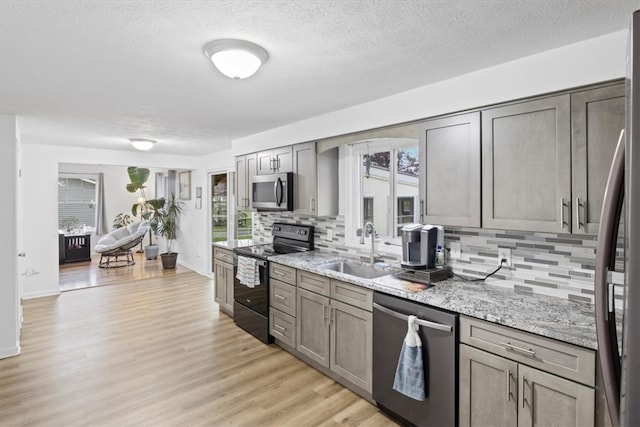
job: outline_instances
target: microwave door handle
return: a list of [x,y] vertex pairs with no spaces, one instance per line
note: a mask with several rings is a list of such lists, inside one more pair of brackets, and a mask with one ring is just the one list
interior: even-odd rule
[[281,178],[278,177],[274,182],[274,197],[276,205],[279,206],[281,205],[283,196],[282,182]]

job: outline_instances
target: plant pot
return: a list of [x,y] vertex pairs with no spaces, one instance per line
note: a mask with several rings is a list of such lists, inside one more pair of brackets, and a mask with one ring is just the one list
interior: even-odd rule
[[144,251],[146,259],[149,260],[156,260],[159,252],[159,245],[148,245],[144,247]]
[[175,269],[178,254],[177,252],[174,252],[170,253],[164,253],[160,255],[161,257],[163,269]]

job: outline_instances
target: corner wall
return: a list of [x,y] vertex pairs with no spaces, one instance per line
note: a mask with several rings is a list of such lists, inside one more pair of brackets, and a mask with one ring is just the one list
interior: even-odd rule
[[19,308],[19,302],[18,239],[17,227],[18,181],[18,159],[17,155],[18,145],[16,134],[16,116],[0,115],[0,201],[0,258],[0,270],[2,274],[0,281],[0,359],[19,354],[20,350],[19,341],[20,317]]

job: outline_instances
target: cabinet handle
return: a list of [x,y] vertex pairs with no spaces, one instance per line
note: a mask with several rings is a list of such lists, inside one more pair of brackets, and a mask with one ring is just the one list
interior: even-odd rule
[[286,300],[287,298],[282,296],[278,294],[275,294],[274,296],[279,299],[282,300]]
[[274,163],[274,159],[272,158],[270,158],[270,166],[269,168],[271,172],[275,171]]
[[507,371],[507,402],[510,402],[511,398],[511,372],[509,368]]
[[499,342],[500,345],[504,346],[506,350],[509,350],[523,353],[529,356],[534,357],[535,357],[535,351],[531,349],[527,349],[520,347],[514,345],[508,342],[507,343],[503,342]]
[[280,159],[278,156],[277,161],[277,170],[280,170],[281,165],[280,164]]
[[581,220],[580,211],[580,207],[582,206],[580,202],[580,198],[576,198],[576,204],[575,208],[576,212],[576,217],[577,229],[579,230],[583,224]]
[[566,223],[565,218],[565,199],[561,197],[560,214],[561,228],[564,229]]
[[283,331],[286,331],[286,328],[281,326],[277,324],[274,324],[274,327]]
[[424,201],[422,198],[420,201],[420,214],[421,222],[424,218]]
[[522,407],[525,408],[526,396],[525,392],[525,388],[527,380],[526,377],[523,377],[522,388]]
[[310,199],[310,210],[311,212],[315,212],[315,200],[312,196]]

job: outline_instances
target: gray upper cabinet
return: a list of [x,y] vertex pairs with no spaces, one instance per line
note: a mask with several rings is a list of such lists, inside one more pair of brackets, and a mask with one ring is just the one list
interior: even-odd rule
[[572,232],[582,234],[597,234],[605,188],[610,166],[620,133],[624,127],[625,113],[625,84],[617,85],[588,90],[571,94],[572,169],[573,205],[573,215]]
[[470,113],[426,121],[420,126],[420,162],[422,170],[420,181],[423,223],[428,223],[457,226],[481,227],[481,187],[480,164],[481,141],[480,128],[480,112]]
[[321,153],[317,153],[315,142],[293,145],[292,168],[294,175],[294,212],[298,214],[321,216],[330,216],[337,215],[338,211],[338,149],[331,149]]
[[257,175],[289,172],[292,171],[291,158],[292,160],[292,150],[291,145],[270,150],[263,151],[257,153]]
[[511,229],[565,233],[571,232],[571,153],[570,98],[568,94],[499,107],[482,111],[482,225],[486,228]]
[[236,210],[245,210],[250,209],[250,178],[256,174],[256,153],[235,157],[235,168],[236,172],[234,185],[235,201]]

